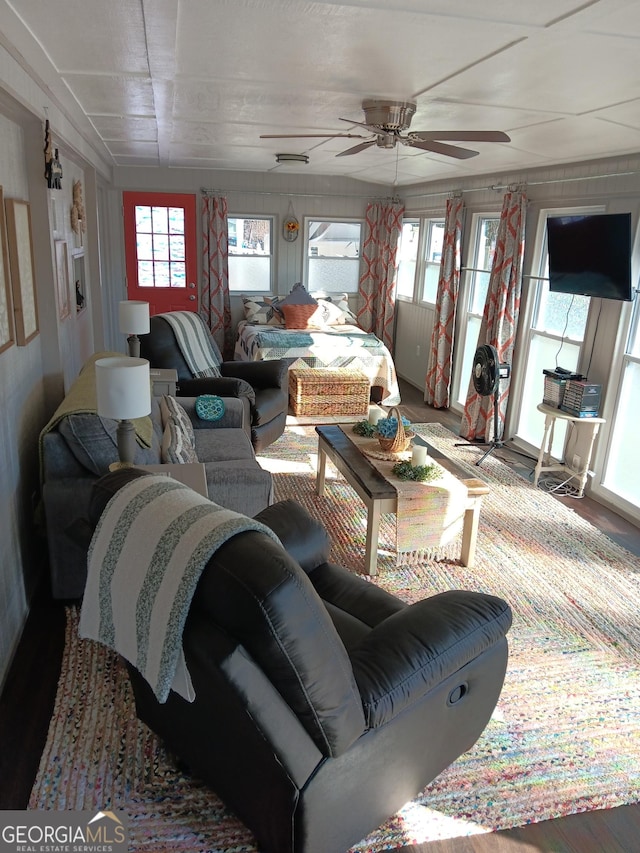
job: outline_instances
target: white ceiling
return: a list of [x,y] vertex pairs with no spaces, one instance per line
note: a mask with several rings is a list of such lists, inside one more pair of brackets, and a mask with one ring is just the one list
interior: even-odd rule
[[[1,39],[46,85],[75,125],[104,156],[104,144],[114,164],[289,172],[349,176],[356,179],[398,185],[503,172],[640,152],[640,2],[634,0],[335,0],[49,0],[2,0]],[[339,118],[363,119],[361,100],[372,97],[417,101],[411,130],[504,130],[512,143],[472,143],[479,156],[463,161],[398,145],[395,150],[373,149],[337,159],[335,155],[358,141],[346,139],[260,140],[261,133],[360,132]],[[275,153],[308,153],[309,165],[275,165]]]

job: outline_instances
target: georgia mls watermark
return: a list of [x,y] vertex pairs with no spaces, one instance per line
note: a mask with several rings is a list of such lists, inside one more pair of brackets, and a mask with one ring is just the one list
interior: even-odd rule
[[126,853],[128,849],[128,833],[122,817],[113,811],[0,811],[0,853]]

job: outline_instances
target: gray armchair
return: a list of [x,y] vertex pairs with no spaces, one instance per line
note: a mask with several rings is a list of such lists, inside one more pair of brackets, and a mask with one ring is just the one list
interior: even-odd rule
[[245,397],[249,400],[251,415],[251,439],[255,450],[259,451],[275,441],[284,431],[288,406],[288,363],[282,359],[263,362],[248,362],[222,361],[217,345],[203,321],[194,314],[208,338],[214,352],[219,356],[221,377],[198,378],[194,377],[183,355],[171,325],[161,316],[150,317],[150,334],[142,335],[140,343],[141,357],[148,359],[152,367],[174,369],[178,372],[178,395],[195,396],[202,394],[214,394],[225,397]]

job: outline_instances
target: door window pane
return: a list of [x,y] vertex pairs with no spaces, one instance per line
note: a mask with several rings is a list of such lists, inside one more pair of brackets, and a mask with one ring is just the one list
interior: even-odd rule
[[[157,206],[135,205],[135,240],[137,260],[138,287],[186,287],[185,257],[184,212],[183,208]],[[177,263],[178,267],[174,271],[173,266]]]

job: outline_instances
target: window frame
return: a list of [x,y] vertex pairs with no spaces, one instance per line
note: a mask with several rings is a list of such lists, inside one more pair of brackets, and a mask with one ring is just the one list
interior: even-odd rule
[[[364,237],[364,228],[366,220],[362,217],[305,215],[303,219],[303,243],[302,247],[303,261],[302,280],[307,290],[325,290],[331,293],[341,293],[346,292],[357,296],[359,282],[362,272],[362,248]],[[330,290],[325,287],[321,288],[310,284],[309,261],[312,259],[309,252],[309,228],[311,222],[350,224],[357,224],[360,229],[358,252],[358,272],[355,289],[347,290],[342,287]],[[355,258],[342,259],[353,262]]]
[[[472,309],[475,292],[476,275],[481,274],[490,274],[492,268],[485,269],[477,266],[477,256],[480,249],[481,225],[486,220],[500,220],[500,210],[482,210],[473,213],[468,233],[469,237],[461,269],[460,291],[456,324],[453,379],[451,393],[451,410],[460,412],[464,410],[471,373],[470,370],[465,383],[463,367],[470,360],[467,354],[470,320],[476,321],[479,333],[484,311],[484,304],[480,313]],[[473,345],[472,356],[477,346],[477,336]]]
[[[276,264],[276,214],[239,213],[235,212],[227,214],[227,235],[229,282],[229,291],[231,296],[238,296],[244,293],[253,294],[273,294]],[[230,241],[229,222],[233,220],[264,220],[270,223],[270,241],[269,253],[259,254],[251,254],[243,252],[232,252]],[[234,288],[231,279],[231,264],[230,260],[232,257],[237,259],[264,258],[269,258],[269,279],[267,288],[249,288],[244,284]]]
[[424,290],[427,268],[437,266],[439,272],[440,261],[428,261],[426,255],[431,244],[430,239],[435,224],[442,224],[443,230],[446,225],[446,218],[445,214],[428,213],[403,217],[403,224],[417,222],[419,223],[419,231],[412,297],[396,293],[397,301],[410,302],[425,307],[435,308],[436,302],[424,298]]

